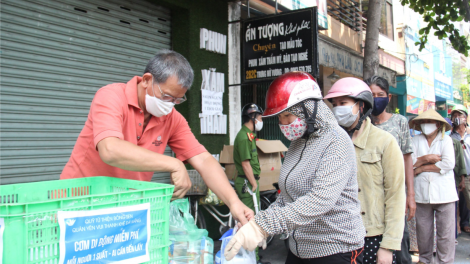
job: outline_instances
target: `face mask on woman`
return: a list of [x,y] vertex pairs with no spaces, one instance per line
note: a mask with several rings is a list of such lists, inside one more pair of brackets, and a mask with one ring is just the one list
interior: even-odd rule
[[279,124],[281,131],[288,140],[293,141],[302,137],[307,129],[307,127],[305,121],[299,118],[298,117],[295,121],[290,124],[286,125]]
[[420,125],[421,127],[422,132],[426,135],[430,135],[431,134],[435,131],[436,131],[437,127],[437,125],[433,123],[425,123]]
[[354,105],[350,106],[337,106],[332,109],[334,115],[337,120],[339,125],[343,127],[348,128],[352,126],[355,121],[356,121],[359,114],[359,111],[357,114],[353,114],[353,108],[356,103]]

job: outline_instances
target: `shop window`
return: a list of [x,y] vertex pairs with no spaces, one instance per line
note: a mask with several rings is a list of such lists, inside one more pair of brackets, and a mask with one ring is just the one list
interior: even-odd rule
[[[393,6],[391,0],[384,0],[383,4],[382,5],[381,18],[379,32],[383,35],[384,35],[393,40],[394,39],[393,18]],[[361,2],[362,6],[363,16],[367,21],[369,0],[362,0]]]
[[380,30],[379,28],[380,33],[384,35],[393,40],[394,39],[393,32],[393,18],[392,5],[391,1],[385,0],[382,6],[381,25]]
[[436,111],[439,111],[446,110],[446,101],[440,101],[436,102]]

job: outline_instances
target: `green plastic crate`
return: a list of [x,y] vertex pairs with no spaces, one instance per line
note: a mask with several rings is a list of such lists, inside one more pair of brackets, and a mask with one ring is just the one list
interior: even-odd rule
[[149,244],[150,264],[168,264],[169,228],[169,205],[174,187],[173,185],[122,179],[109,177],[90,177],[77,179],[48,181],[20,184],[0,185],[0,217],[5,219],[5,228],[3,236],[3,264],[39,263],[46,264],[58,264],[60,251],[59,246],[60,232],[57,217],[57,211],[92,210],[119,207],[147,203],[151,204],[151,238]]

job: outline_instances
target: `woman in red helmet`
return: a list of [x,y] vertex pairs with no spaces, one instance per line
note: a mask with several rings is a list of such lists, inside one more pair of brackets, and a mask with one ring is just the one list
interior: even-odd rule
[[[361,213],[366,232],[364,252],[364,263],[371,263],[390,264],[395,263],[395,257],[393,251],[400,250],[404,227],[405,205],[406,196],[405,191],[404,161],[401,151],[395,139],[391,134],[372,125],[369,116],[372,111],[374,100],[369,86],[364,82],[356,78],[349,77],[338,80],[333,86],[325,97],[333,104],[333,112],[337,121],[348,133],[352,139],[355,147],[357,167],[357,178],[359,186],[359,199],[361,203]],[[354,156],[345,158],[354,159]]]
[[267,210],[259,212],[254,219],[240,229],[226,248],[225,256],[229,261],[243,245],[244,249],[253,250],[259,245],[264,246],[267,235],[285,234],[289,236],[289,254],[285,263],[289,264],[304,263],[330,263],[362,263],[362,251],[365,233],[360,214],[356,168],[354,148],[346,132],[339,127],[331,111],[323,101],[319,87],[312,76],[303,72],[291,72],[280,76],[270,85],[266,98],[266,111],[262,114],[266,117],[278,116],[280,129],[286,138],[292,141],[281,169],[279,184],[281,191],[279,198]]

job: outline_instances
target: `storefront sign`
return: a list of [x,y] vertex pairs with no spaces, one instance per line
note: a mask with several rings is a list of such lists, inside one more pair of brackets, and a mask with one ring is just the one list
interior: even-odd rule
[[316,6],[318,10],[318,23],[319,29],[328,29],[327,10],[327,1],[325,0],[278,0],[278,3],[291,10],[295,10],[307,8]]
[[407,94],[415,97],[422,98],[428,101],[435,102],[435,92],[433,83],[415,74],[412,73],[408,75],[406,81],[407,87]]
[[227,36],[219,33],[208,30],[204,28],[200,28],[200,49],[204,49],[213,52],[221,54],[226,54],[227,38]]
[[150,203],[138,205],[87,211],[58,211],[58,220],[60,228],[60,257],[59,264],[96,263],[142,263],[150,260],[148,248],[150,237]]
[[435,102],[428,101],[421,98],[419,98],[409,95],[407,95],[407,105],[406,112],[408,113],[417,114],[417,115],[422,113],[430,109],[435,109]]
[[273,79],[287,72],[294,71],[305,71],[318,78],[317,35],[318,37],[317,22],[317,7],[313,8],[289,12],[284,12],[280,14],[251,19],[242,22],[242,37],[243,41],[242,48],[242,82],[259,81],[264,81]]
[[3,256],[3,233],[5,228],[4,219],[5,218],[0,218],[0,264],[2,264]]
[[352,74],[358,76],[363,76],[363,57],[351,53],[345,50],[339,48],[321,39],[320,39],[318,43],[319,51],[319,63],[324,66],[332,68],[342,72]]
[[435,91],[435,96],[437,96],[443,98],[447,100],[452,100],[453,98],[453,90],[452,86],[444,83],[435,79],[434,83]]

